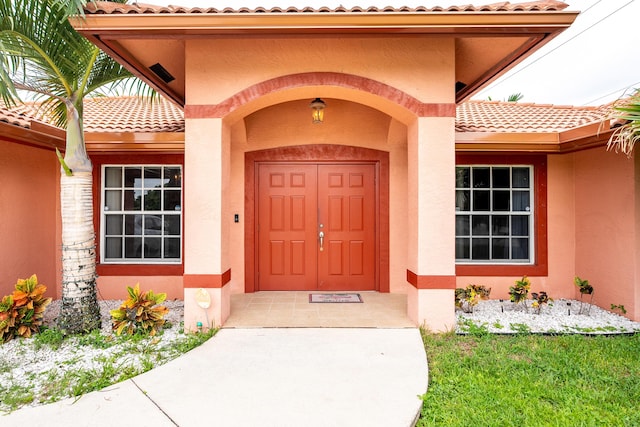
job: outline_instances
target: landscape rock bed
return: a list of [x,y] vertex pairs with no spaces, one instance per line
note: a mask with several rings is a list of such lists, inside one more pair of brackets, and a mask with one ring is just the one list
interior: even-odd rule
[[[27,339],[15,338],[9,342],[0,344],[0,397],[8,388],[18,387],[33,395],[33,401],[25,403],[30,406],[34,406],[49,402],[38,400],[44,388],[50,387],[49,383],[88,371],[102,372],[106,366],[114,366],[117,374],[127,371],[134,372],[142,372],[152,366],[158,366],[178,356],[180,352],[175,349],[176,344],[186,339],[186,335],[182,332],[183,314],[183,301],[166,301],[162,304],[170,310],[164,319],[168,322],[160,335],[134,340],[118,340],[112,332],[110,310],[118,308],[123,301],[111,300],[99,302],[102,321],[101,335],[106,345],[101,347],[98,341],[88,345],[89,338],[81,336],[73,336],[65,339],[57,349],[47,345],[40,345],[35,337]],[[60,308],[60,300],[55,300],[47,308],[44,315],[44,326],[54,329]],[[11,408],[0,398],[0,413]],[[114,362],[105,362],[114,359]]]
[[[558,299],[549,304],[543,305],[538,315],[531,306],[531,300],[527,301],[528,310],[521,304],[517,305],[508,300],[503,301],[492,299],[480,301],[474,308],[472,313],[465,313],[460,309],[456,309],[457,324],[455,333],[464,334],[478,332],[486,332],[498,334],[528,333],[547,334],[625,334],[640,332],[640,322],[634,322],[627,318],[612,312],[593,305],[575,300]],[[582,305],[582,314],[578,314]]]

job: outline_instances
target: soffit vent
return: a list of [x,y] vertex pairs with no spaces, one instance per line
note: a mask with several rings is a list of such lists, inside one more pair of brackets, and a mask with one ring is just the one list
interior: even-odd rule
[[152,71],[167,84],[176,79],[159,63],[157,63],[153,65],[148,68]]

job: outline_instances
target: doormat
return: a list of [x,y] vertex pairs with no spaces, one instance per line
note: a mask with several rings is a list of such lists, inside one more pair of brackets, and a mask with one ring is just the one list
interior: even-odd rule
[[363,301],[359,293],[332,293],[328,294],[322,293],[309,293],[309,303],[362,303]]

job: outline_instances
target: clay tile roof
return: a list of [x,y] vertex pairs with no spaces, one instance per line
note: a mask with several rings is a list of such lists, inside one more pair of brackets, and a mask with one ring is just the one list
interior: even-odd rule
[[[88,132],[130,132],[135,133],[158,132],[184,132],[184,117],[182,111],[173,104],[163,99],[152,103],[140,98],[123,96],[124,97],[103,97],[86,99],[84,103],[84,129]],[[0,122],[4,122],[28,129],[31,129],[31,121],[36,120],[53,125],[51,121],[45,117],[38,111],[37,104],[33,103],[24,103],[9,109],[0,102]]]
[[29,112],[25,106],[20,106],[9,109],[0,101],[0,122],[7,123],[16,126],[28,129],[30,128],[30,124],[34,117],[33,112]]
[[163,99],[151,103],[138,97],[124,97],[103,97],[87,99],[84,104],[84,127],[87,132],[134,132],[138,133],[151,132],[184,132],[184,117],[182,111],[175,105]]
[[[457,106],[456,125],[456,132],[539,133],[558,132],[602,121],[610,111],[610,105],[580,107],[493,101],[468,101]],[[184,132],[185,126],[183,112],[173,104],[163,99],[152,104],[140,98],[123,96],[94,98],[85,100],[84,128],[88,132],[131,132],[135,133],[156,132]],[[48,121],[37,114],[37,107],[33,104],[25,104],[9,109],[0,104],[0,121],[29,129],[32,120]]]
[[342,6],[334,8],[323,7],[317,8],[307,7],[299,8],[293,7],[283,8],[275,7],[268,9],[261,7],[250,9],[245,7],[237,9],[228,8],[220,9],[212,7],[207,8],[197,7],[171,6],[158,6],[144,3],[124,4],[101,1],[89,2],[85,8],[85,13],[90,14],[206,14],[251,13],[255,14],[302,13],[412,13],[435,12],[525,12],[548,11],[562,11],[569,5],[563,2],[555,0],[536,1],[519,3],[502,2],[479,6],[470,5],[441,7],[420,7],[410,8],[405,6],[396,8],[391,6],[381,8],[375,7],[369,7],[365,8],[356,6],[349,9]]
[[590,106],[585,107],[565,106],[509,102],[487,101],[468,101],[457,106],[456,123],[456,131],[461,132],[532,132],[536,133],[551,132],[557,132],[582,126],[592,123],[602,121],[610,110],[609,106],[594,107]]

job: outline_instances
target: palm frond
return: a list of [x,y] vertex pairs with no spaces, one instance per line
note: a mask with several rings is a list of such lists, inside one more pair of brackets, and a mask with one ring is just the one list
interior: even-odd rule
[[91,72],[85,92],[88,95],[136,95],[153,101],[159,98],[159,94],[152,88],[143,81],[136,77],[128,70],[107,55],[101,52],[97,59]]
[[91,93],[91,97],[127,96],[135,96],[153,103],[157,102],[160,98],[159,93],[149,86],[143,81],[134,76],[133,77],[119,81],[114,81],[113,83],[100,87]]
[[505,100],[508,102],[518,102],[524,98],[524,96],[522,93],[518,92],[519,93],[514,93],[508,96],[509,97]]
[[635,144],[640,141],[640,89],[636,89],[635,93],[628,98],[617,102],[613,107],[613,113],[609,118],[622,124],[614,130],[607,144],[607,149],[623,153],[628,157],[632,157],[633,151]]
[[66,105],[63,99],[48,96],[43,98],[43,101],[39,105],[39,113],[48,118],[48,120],[56,126],[61,127],[65,127],[67,122],[67,112]]
[[58,6],[65,11],[65,17],[75,15],[79,15],[84,16],[84,7],[88,2],[85,0],[53,0],[60,5]]
[[39,91],[60,92],[72,93],[82,65],[87,63],[86,50],[91,44],[76,32],[66,20],[61,22],[65,15],[60,8],[56,8],[53,0],[32,1],[28,0],[3,0],[0,9],[2,26],[0,30],[0,46],[3,56],[11,58],[2,62],[3,72],[14,82],[29,87],[37,87]]
[[101,51],[96,58],[88,78],[85,93],[89,94],[93,92],[97,89],[106,85],[108,86],[116,82],[131,78],[133,77],[132,73]]
[[[0,83],[0,96],[7,105],[12,105],[19,98],[17,88],[53,98],[40,105],[46,115],[53,118],[58,127],[66,124],[66,115],[63,107],[65,102],[71,102],[81,112],[81,100],[86,96],[96,92],[99,88],[113,86],[116,82],[133,78],[132,74],[74,30],[67,18],[74,7],[83,7],[87,0],[0,0]],[[146,86],[142,83],[137,83],[136,91]]]
[[[68,18],[68,16],[77,15],[84,16],[84,8],[89,2],[93,2],[95,0],[86,1],[88,0],[53,0],[57,3],[65,10],[65,14]],[[107,0],[115,3],[126,3],[128,0]]]

